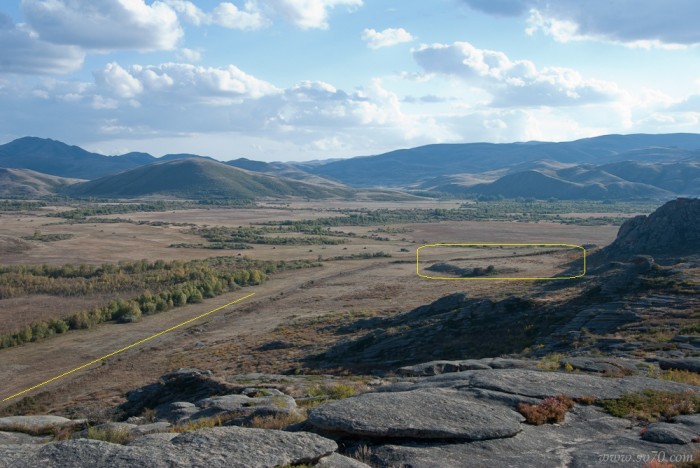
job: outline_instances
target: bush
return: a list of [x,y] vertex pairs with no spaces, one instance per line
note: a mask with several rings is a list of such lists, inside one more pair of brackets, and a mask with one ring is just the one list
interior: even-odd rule
[[127,429],[101,429],[93,427],[89,427],[87,433],[87,438],[97,440],[118,444],[125,444],[134,439],[134,436],[130,435]]
[[527,424],[540,425],[547,423],[559,423],[564,421],[565,415],[574,405],[574,401],[570,397],[563,395],[546,398],[542,403],[534,405],[523,403],[518,404],[517,409],[526,419]]
[[669,419],[679,415],[700,413],[700,395],[694,391],[676,392],[652,390],[645,390],[640,392],[626,394],[617,399],[603,401],[603,409],[613,416],[620,417],[631,417],[643,419],[652,423],[661,419]]

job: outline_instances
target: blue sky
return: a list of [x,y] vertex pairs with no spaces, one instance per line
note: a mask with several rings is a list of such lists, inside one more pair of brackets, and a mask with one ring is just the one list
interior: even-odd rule
[[0,144],[25,135],[54,138],[108,155],[143,150],[156,155],[189,151],[225,160],[242,157],[260,160],[305,160],[366,155],[423,144],[485,141],[504,142],[534,140],[563,141],[609,133],[700,132],[700,2],[693,0],[557,0],[250,0],[223,2],[216,0],[21,0],[0,3]]

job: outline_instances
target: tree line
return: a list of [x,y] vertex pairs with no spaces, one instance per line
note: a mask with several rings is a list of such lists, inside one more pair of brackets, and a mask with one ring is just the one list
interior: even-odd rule
[[[139,288],[143,291],[140,295],[126,299],[120,297],[109,301],[106,305],[77,312],[58,318],[33,322],[14,333],[0,336],[0,348],[5,348],[43,339],[52,335],[64,333],[70,330],[87,329],[100,323],[112,321],[123,323],[139,321],[143,315],[151,315],[189,304],[199,302],[245,286],[261,284],[267,279],[267,275],[279,270],[313,267],[319,264],[307,260],[289,261],[262,261],[245,258],[217,257],[205,260],[149,262],[145,260],[97,266],[82,265],[45,266],[12,266],[0,268],[0,282],[13,285],[12,292],[18,295],[43,294],[65,295],[90,294],[103,287],[114,293],[129,292]],[[65,285],[69,285],[69,290],[61,290]],[[96,286],[89,289],[86,285]]]

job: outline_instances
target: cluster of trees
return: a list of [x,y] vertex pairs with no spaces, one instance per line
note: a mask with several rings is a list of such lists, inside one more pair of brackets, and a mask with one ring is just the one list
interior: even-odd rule
[[469,221],[492,220],[534,222],[541,221],[551,221],[570,224],[620,224],[624,219],[620,217],[608,216],[589,218],[563,217],[566,213],[617,213],[650,212],[657,208],[653,203],[635,202],[615,202],[552,200],[547,201],[523,198],[512,200],[496,200],[484,202],[476,201],[462,204],[459,208],[447,209],[438,208],[432,209],[377,209],[345,210],[343,216],[324,217],[311,220],[292,220],[264,223],[266,225],[280,225],[299,232],[312,232],[335,226],[363,226],[386,225],[406,223],[428,223],[444,221]]
[[202,237],[212,244],[217,244],[223,246],[231,244],[245,244],[292,245],[335,245],[347,242],[341,239],[323,236],[296,237],[286,236],[272,236],[268,234],[272,231],[268,228],[254,227],[231,227],[217,226],[219,227],[195,228],[191,232]]
[[88,217],[109,215],[110,214],[120,214],[136,212],[149,212],[191,208],[191,204],[179,202],[156,201],[148,203],[107,203],[93,204],[71,210],[56,212],[50,216],[74,220],[83,219]]
[[0,200],[0,211],[26,211],[35,210],[47,206],[47,203],[43,202],[38,202],[22,200]]
[[[307,260],[293,261],[262,261],[245,258],[216,257],[211,259],[186,262],[177,261],[167,262],[160,260],[155,262],[141,261],[98,266],[76,265],[50,266],[46,265],[30,266],[17,266],[0,268],[0,282],[7,281],[7,277],[18,278],[38,278],[44,281],[35,283],[44,286],[59,282],[48,288],[30,288],[32,292],[23,291],[25,295],[32,293],[60,292],[60,287],[54,287],[64,280],[80,280],[80,284],[97,280],[107,280],[96,284],[109,284],[114,292],[123,292],[141,289],[143,293],[130,299],[117,298],[100,307],[95,307],[59,318],[35,322],[14,333],[0,337],[0,348],[15,346],[23,343],[40,340],[55,334],[65,333],[70,330],[90,328],[102,322],[114,321],[123,323],[137,321],[143,316],[162,312],[191,303],[197,303],[243,286],[260,284],[267,279],[267,275],[279,270],[311,267],[319,264]],[[118,278],[125,278],[129,281],[118,282]],[[95,290],[86,290],[85,295]]]

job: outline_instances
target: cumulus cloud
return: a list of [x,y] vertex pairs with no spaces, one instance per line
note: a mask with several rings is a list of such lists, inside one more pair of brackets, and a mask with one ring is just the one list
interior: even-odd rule
[[231,65],[227,67],[206,67],[183,63],[168,63],[157,65],[133,65],[126,70],[116,63],[111,63],[95,74],[95,81],[101,92],[113,97],[124,99],[139,98],[142,93],[148,102],[174,103],[191,102],[195,101],[215,105],[226,105],[239,102],[243,99],[256,99],[266,95],[278,93],[280,90],[270,83],[256,78]]
[[494,97],[490,106],[497,107],[530,106],[562,106],[587,104],[614,100],[620,93],[617,86],[613,83],[597,80],[585,79],[575,70],[558,67],[547,67],[539,69],[529,60],[511,60],[504,52],[480,49],[466,42],[456,42],[452,44],[441,44],[423,45],[413,51],[413,57],[426,72],[452,75],[483,86]]
[[700,31],[697,27],[697,19],[700,15],[700,3],[695,0],[674,0],[663,2],[656,0],[591,0],[584,2],[577,0],[559,0],[555,2],[543,0],[462,0],[472,8],[489,14],[503,16],[520,16],[530,12],[530,33],[540,30],[560,41],[591,39],[604,40],[628,44],[634,46],[648,46],[668,44],[680,44],[687,45],[700,43]]
[[159,0],[147,5],[143,0],[22,0],[22,10],[30,26],[38,33],[40,38],[53,43],[79,46],[85,49],[112,50],[126,49],[143,51],[164,50],[174,49],[183,34],[174,9]]
[[376,49],[413,41],[413,37],[409,32],[402,28],[387,28],[380,32],[373,29],[364,29],[361,37],[371,49]]
[[328,21],[329,11],[335,7],[340,6],[345,6],[351,8],[363,6],[363,0],[260,0],[260,3],[264,5],[290,22],[302,29],[324,29],[328,28]]
[[24,25],[15,25],[9,17],[0,14],[0,61],[0,72],[5,73],[30,74],[59,74],[72,72],[80,68],[86,55],[78,47],[52,44],[41,40],[36,33],[29,29]]
[[207,13],[202,10],[193,3],[185,0],[163,0],[170,6],[184,19],[197,26],[203,25],[214,24],[230,29],[251,30],[258,29],[268,25],[268,21],[262,14],[254,1],[247,1],[244,5],[243,9],[238,8],[234,3],[228,2],[223,2],[216,6],[212,12]]

